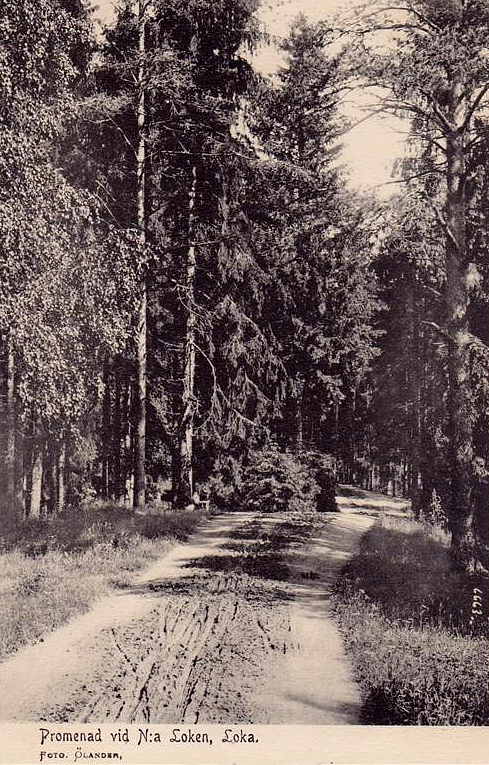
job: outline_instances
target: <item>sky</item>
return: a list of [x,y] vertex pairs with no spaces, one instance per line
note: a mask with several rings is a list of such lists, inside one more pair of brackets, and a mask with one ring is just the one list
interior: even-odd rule
[[[370,189],[375,188],[378,195],[384,198],[398,190],[398,185],[394,183],[393,166],[397,158],[404,156],[404,133],[406,126],[400,121],[392,118],[370,117],[342,137],[342,150],[340,154],[340,162],[346,166],[349,172],[351,187],[357,189]],[[267,31],[274,36],[286,36],[289,25],[300,12],[314,22],[346,10],[353,0],[262,0],[259,16]],[[255,64],[259,70],[266,74],[273,73],[281,63],[280,54],[272,47],[262,48],[256,57]],[[345,109],[345,113],[354,123],[366,115],[362,110],[362,94],[358,93],[349,97],[350,103]],[[114,0],[92,0],[93,5],[97,5],[96,18],[109,22],[113,15]]]

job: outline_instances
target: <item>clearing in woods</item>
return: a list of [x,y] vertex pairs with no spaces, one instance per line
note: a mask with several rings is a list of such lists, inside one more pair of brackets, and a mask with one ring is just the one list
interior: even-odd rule
[[339,500],[341,512],[319,515],[237,513],[217,516],[206,523],[186,544],[180,544],[143,574],[135,577],[131,586],[99,601],[93,609],[47,636],[44,641],[22,650],[0,665],[1,718],[15,720],[147,723],[359,724],[362,701],[327,601],[330,588],[339,571],[380,511],[402,513],[407,503],[356,489],[344,491]]

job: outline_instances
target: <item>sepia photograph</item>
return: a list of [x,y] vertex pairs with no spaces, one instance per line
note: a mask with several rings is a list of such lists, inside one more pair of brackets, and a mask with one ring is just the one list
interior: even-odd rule
[[[217,740],[231,763],[288,764],[297,730],[326,738],[340,726],[342,741],[361,730],[436,729],[460,731],[459,745],[489,722],[489,0],[0,0],[0,726],[6,741],[3,764],[100,759],[142,762],[179,762],[179,744],[200,764],[211,761]],[[257,747],[268,731],[281,731],[292,740],[266,758]],[[347,762],[324,750],[294,763]],[[32,753],[21,755],[22,733],[30,730]]]

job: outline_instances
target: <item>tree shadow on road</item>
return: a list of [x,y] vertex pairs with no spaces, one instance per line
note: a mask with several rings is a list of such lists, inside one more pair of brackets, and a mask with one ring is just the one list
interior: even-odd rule
[[350,486],[346,486],[338,486],[336,494],[341,497],[363,499],[367,494],[367,492],[355,487]]
[[251,552],[246,554],[213,555],[206,556],[190,561],[184,566],[190,568],[200,568],[215,572],[238,572],[265,579],[269,579],[277,581],[287,581],[291,575],[288,566],[284,564],[279,553],[255,553]]

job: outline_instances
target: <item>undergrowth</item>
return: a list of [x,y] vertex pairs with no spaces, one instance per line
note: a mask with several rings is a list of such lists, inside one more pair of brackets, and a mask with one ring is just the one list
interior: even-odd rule
[[72,617],[89,609],[96,599],[108,593],[135,572],[168,552],[172,544],[171,540],[184,540],[204,516],[201,510],[167,512],[162,514],[138,515],[125,508],[105,508],[65,514],[51,521],[33,521],[23,524],[19,529],[5,530],[1,539],[3,551],[0,555],[0,658],[26,645],[34,642]]
[[[334,596],[335,609],[363,691],[364,699],[363,723],[370,724],[412,725],[489,725],[489,696],[487,667],[489,663],[489,642],[487,638],[487,583],[455,570],[448,547],[431,537],[429,531],[420,525],[400,519],[386,519],[378,522],[364,537],[359,552],[347,565],[337,584]],[[484,591],[485,612],[476,625],[470,623],[472,592],[475,585]]]

